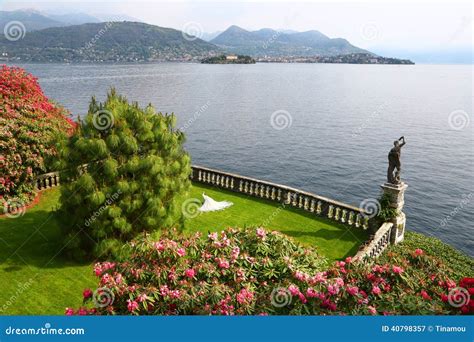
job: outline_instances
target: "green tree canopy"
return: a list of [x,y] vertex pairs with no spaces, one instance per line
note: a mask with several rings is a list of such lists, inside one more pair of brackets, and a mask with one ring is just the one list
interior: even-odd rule
[[112,89],[104,103],[97,103],[93,97],[87,115],[79,124],[75,134],[66,142],[61,150],[61,167],[64,171],[60,178],[66,181],[61,188],[61,206],[59,213],[64,233],[67,250],[76,258],[96,257],[114,253],[126,241],[131,239],[141,232],[174,226],[180,221],[182,217],[179,199],[189,188],[190,158],[183,148],[184,134],[174,128],[176,119],[174,115],[157,113],[151,105],[143,109],[136,103],[131,104]]

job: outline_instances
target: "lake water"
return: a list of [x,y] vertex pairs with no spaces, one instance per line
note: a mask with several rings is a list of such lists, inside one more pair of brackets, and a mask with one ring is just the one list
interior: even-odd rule
[[403,180],[409,185],[405,198],[408,229],[436,236],[473,256],[474,158],[472,105],[473,93],[472,66],[420,65],[412,66],[301,64],[211,65],[169,63],[138,65],[49,65],[31,64],[22,66],[38,77],[46,94],[76,115],[85,115],[91,95],[103,101],[108,88],[113,86],[130,100],[138,101],[142,106],[152,102],[159,111],[177,113],[178,123],[187,133],[187,147],[195,164],[237,173],[292,186],[358,206],[363,199],[379,197],[380,185],[386,180],[387,154],[394,140],[404,135],[407,143],[402,152]]

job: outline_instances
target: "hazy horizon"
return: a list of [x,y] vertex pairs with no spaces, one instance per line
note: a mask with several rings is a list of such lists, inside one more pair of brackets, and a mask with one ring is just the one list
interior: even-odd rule
[[419,63],[473,63],[472,47],[472,33],[473,29],[472,4],[465,2],[436,3],[422,2],[412,3],[403,1],[396,4],[389,2],[336,2],[332,3],[318,2],[298,2],[292,3],[277,1],[250,2],[194,1],[155,1],[151,0],[131,1],[121,1],[107,0],[98,2],[88,1],[79,2],[66,0],[56,1],[30,1],[17,0],[0,2],[0,10],[33,9],[51,14],[84,13],[91,15],[124,15],[151,24],[190,32],[201,38],[205,38],[205,34],[224,30],[233,24],[250,31],[266,28],[300,31],[316,30],[332,38],[344,38],[354,45],[378,54],[411,59]]

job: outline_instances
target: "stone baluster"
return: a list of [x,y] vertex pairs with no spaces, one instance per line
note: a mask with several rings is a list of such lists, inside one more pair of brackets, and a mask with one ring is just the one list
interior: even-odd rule
[[331,219],[333,216],[334,207],[333,205],[329,205],[328,210],[328,212],[327,217]]
[[341,217],[341,221],[342,223],[346,223],[347,211],[348,210],[344,209],[342,211]]

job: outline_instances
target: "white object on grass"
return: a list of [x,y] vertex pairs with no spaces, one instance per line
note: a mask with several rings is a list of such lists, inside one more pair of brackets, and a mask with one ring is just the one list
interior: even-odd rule
[[224,201],[219,202],[206,195],[203,193],[202,195],[204,199],[204,203],[203,204],[198,210],[202,212],[206,212],[222,210],[233,205],[233,203],[232,202]]

